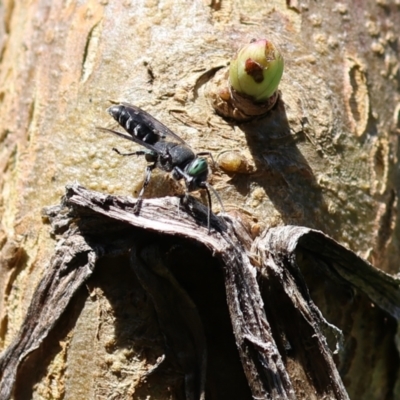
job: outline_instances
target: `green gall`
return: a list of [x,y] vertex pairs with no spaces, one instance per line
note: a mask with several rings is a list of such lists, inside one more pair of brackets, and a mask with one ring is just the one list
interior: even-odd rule
[[264,102],[276,92],[283,73],[284,61],[282,56],[277,48],[268,40],[263,39],[261,40],[256,40],[245,46],[240,50],[236,58],[231,63],[229,72],[230,84],[238,93],[245,94],[252,97],[255,102]]

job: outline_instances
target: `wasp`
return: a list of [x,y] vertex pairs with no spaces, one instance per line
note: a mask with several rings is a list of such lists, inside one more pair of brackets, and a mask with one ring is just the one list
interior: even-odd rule
[[204,152],[196,153],[187,145],[185,141],[148,113],[136,106],[126,103],[122,103],[108,108],[107,112],[122,126],[129,135],[113,130],[105,128],[100,129],[136,143],[145,148],[131,153],[121,153],[117,148],[112,149],[122,156],[144,156],[148,164],[146,168],[145,178],[134,209],[135,214],[139,213],[144,193],[150,181],[152,171],[157,168],[170,173],[174,179],[179,180],[183,179],[186,187],[186,193],[201,189],[206,189],[208,204],[207,224],[209,232],[212,204],[210,190],[214,193],[223,210],[222,202],[217,192],[207,181],[209,171],[207,159],[200,156],[209,156],[214,161],[210,152]]

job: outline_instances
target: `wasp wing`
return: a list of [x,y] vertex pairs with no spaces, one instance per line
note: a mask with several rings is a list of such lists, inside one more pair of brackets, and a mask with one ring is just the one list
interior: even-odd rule
[[157,149],[152,145],[139,139],[135,136],[133,136],[116,131],[107,128],[99,127],[95,127],[98,129],[104,132],[111,133],[118,136],[128,140],[136,143],[160,155],[160,151]]
[[135,119],[138,120],[140,119],[142,123],[151,128],[155,131],[160,133],[160,136],[164,138],[168,136],[178,142],[186,145],[185,141],[163,124],[155,118],[145,111],[138,107],[128,103],[122,102],[120,104],[127,108],[127,111],[132,111],[135,115]]

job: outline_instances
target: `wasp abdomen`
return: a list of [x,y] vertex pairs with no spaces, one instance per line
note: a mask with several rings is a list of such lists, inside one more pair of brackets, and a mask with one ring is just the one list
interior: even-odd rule
[[149,124],[142,120],[140,114],[133,109],[124,105],[116,105],[111,107],[107,110],[112,117],[131,135],[136,137],[141,140],[148,143],[153,144],[160,139],[160,135]]

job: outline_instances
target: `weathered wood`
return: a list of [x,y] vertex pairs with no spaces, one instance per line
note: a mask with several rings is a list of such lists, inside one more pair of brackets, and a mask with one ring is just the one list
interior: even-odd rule
[[97,257],[95,250],[87,244],[83,236],[72,233],[59,242],[53,258],[42,280],[36,289],[23,324],[18,335],[11,345],[0,356],[0,372],[1,376],[0,399],[9,399],[13,391],[19,367],[30,353],[40,348],[41,344],[56,325],[62,314],[77,291],[93,272]]
[[[311,299],[297,261],[298,252],[311,252],[317,263],[327,265],[348,284],[365,293],[378,306],[384,309],[397,319],[400,308],[399,281],[379,271],[322,233],[308,228],[296,227],[270,228],[253,243],[239,219],[212,217],[212,230],[209,235],[206,226],[206,208],[194,200],[183,206],[178,198],[167,198],[146,200],[139,215],[131,213],[136,201],[130,198],[109,196],[87,190],[77,184],[68,187],[63,205],[49,208],[44,212],[51,221],[54,233],[62,235],[48,270],[37,288],[18,337],[2,355],[0,360],[1,382],[1,398],[8,398],[18,380],[18,370],[30,354],[39,348],[44,339],[55,326],[73,296],[92,273],[98,260],[106,256],[125,253],[132,248],[132,264],[144,287],[153,299],[160,326],[166,337],[166,344],[186,377],[186,398],[191,399],[204,399],[206,348],[202,332],[202,323],[190,298],[192,294],[184,292],[163,262],[158,246],[147,246],[140,239],[142,229],[160,234],[185,238],[205,245],[220,262],[224,273],[226,294],[235,340],[244,371],[254,399],[290,399],[301,398],[305,388],[314,392],[313,398],[328,398],[346,399],[347,395],[338,373],[324,335],[328,325]],[[294,378],[302,375],[312,377],[308,384],[297,382]],[[142,243],[140,252],[134,249],[135,243]],[[258,260],[259,267],[255,267],[250,259]],[[278,312],[280,301],[285,309]],[[174,310],[173,303],[180,303],[179,307]]]

